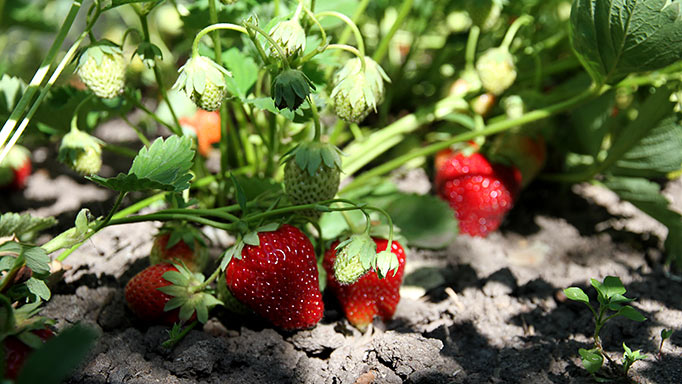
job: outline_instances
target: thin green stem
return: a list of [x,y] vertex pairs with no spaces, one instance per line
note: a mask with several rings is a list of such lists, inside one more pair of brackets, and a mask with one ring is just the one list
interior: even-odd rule
[[108,143],[106,143],[102,145],[102,149],[106,150],[113,153],[123,156],[128,157],[132,159],[136,157],[138,153],[138,151],[133,150],[129,148],[119,145]]
[[[314,13],[303,4],[304,0],[299,0],[299,5],[303,7],[303,9],[308,16],[319,29],[321,34],[321,42],[319,46],[317,47],[319,48],[324,45],[327,44],[327,35],[325,30],[322,26],[319,21],[315,16]],[[314,4],[314,0],[313,0],[313,4]]]
[[192,57],[196,57],[199,56],[198,50],[198,46],[201,39],[207,34],[214,31],[219,30],[231,30],[240,32],[244,34],[249,35],[247,29],[241,26],[229,23],[218,23],[206,27],[199,32],[194,39],[192,46]]
[[290,64],[288,58],[280,45],[266,32],[256,25],[248,23],[245,23],[246,27],[262,35],[271,45],[271,46],[275,48],[277,52],[280,57],[283,64],[286,69],[290,69]]
[[507,31],[500,47],[509,50],[510,47],[516,34],[521,27],[527,24],[529,24],[533,21],[533,17],[527,15],[523,15],[515,20]]
[[131,102],[138,108],[144,112],[148,115],[154,120],[158,123],[166,127],[172,132],[176,128],[169,124],[160,118],[152,111],[143,104],[143,103],[133,96],[126,93],[126,98]]
[[470,29],[466,46],[465,55],[465,67],[467,71],[473,71],[475,67],[474,64],[475,62],[476,50],[480,33],[480,29],[477,25],[473,25]]
[[324,11],[326,12],[321,12],[315,15],[316,19],[320,19],[324,17],[335,17],[339,19],[348,25],[351,29],[355,35],[356,43],[358,46],[359,55],[357,55],[361,57],[362,69],[364,71],[366,66],[365,65],[365,55],[366,57],[364,40],[360,31],[357,25],[347,16],[341,13],[333,11]]
[[203,283],[197,286],[191,288],[192,293],[193,292],[198,292],[202,291],[208,287],[208,285],[218,278],[219,275],[221,271],[221,267],[219,267],[215,269],[215,270]]
[[135,131],[138,137],[145,147],[149,147],[150,146],[150,142],[148,138],[147,138],[139,127],[131,122],[126,116],[121,116],[124,121],[130,127]]
[[374,61],[380,63],[383,59],[387,53],[391,41],[398,30],[402,26],[406,19],[409,15],[413,4],[413,0],[403,0],[397,17],[388,33],[383,37],[378,46],[378,47],[373,56]]
[[342,44],[330,44],[326,46],[325,50],[337,49],[349,52],[357,56],[360,60],[364,62],[364,57],[359,50],[354,47],[348,45]]
[[313,118],[315,132],[313,140],[316,142],[319,142],[321,138],[321,127],[319,115],[317,106],[313,99],[312,95],[308,96],[308,101],[311,107],[312,118]]
[[[602,94],[605,88],[593,86],[571,99],[550,106],[529,112],[518,118],[500,121],[489,125],[484,130],[473,132],[467,132],[457,135],[450,139],[442,142],[432,144],[398,157],[382,164],[360,175],[342,189],[342,191],[348,191],[363,185],[364,183],[373,178],[384,174],[391,171],[416,158],[432,155],[456,143],[473,139],[479,136],[488,136],[505,131],[511,128],[544,119],[571,108],[586,101]],[[404,118],[416,119],[414,115],[409,115]]]
[[[174,125],[169,127],[175,135],[182,136],[183,132],[179,120],[172,104],[168,96],[166,86],[163,80],[163,78],[157,63],[153,67],[153,71],[158,88],[161,95],[169,110],[173,120]],[[146,15],[138,14],[143,33],[144,41],[151,44],[151,37],[149,31],[147,17]]]

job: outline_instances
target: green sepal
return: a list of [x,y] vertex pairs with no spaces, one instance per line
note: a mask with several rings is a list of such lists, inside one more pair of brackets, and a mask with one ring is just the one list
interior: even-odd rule
[[300,169],[307,171],[311,177],[315,175],[319,167],[323,164],[328,168],[341,170],[342,164],[341,157],[343,154],[339,148],[331,144],[319,142],[307,142],[297,146],[283,156],[281,162],[284,163],[293,159],[293,160]]
[[78,59],[78,67],[84,65],[91,56],[99,67],[100,64],[101,66],[104,55],[111,55],[113,56],[118,55],[123,56],[123,52],[120,46],[107,39],[102,39],[91,44],[83,48]]
[[283,71],[273,79],[272,86],[272,98],[276,107],[281,110],[286,108],[292,111],[297,110],[303,102],[316,88],[312,82],[302,71],[293,69],[288,69]]

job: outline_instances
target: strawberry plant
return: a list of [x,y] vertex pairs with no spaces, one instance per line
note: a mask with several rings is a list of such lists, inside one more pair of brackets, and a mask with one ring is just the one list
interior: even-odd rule
[[[31,170],[29,148],[41,146],[54,150],[63,172],[110,192],[115,198],[101,211],[79,210],[72,227],[39,244],[37,234],[55,225],[55,219],[5,213],[0,216],[0,295],[11,318],[24,308],[38,307],[52,296],[47,280],[79,247],[104,228],[148,221],[164,223],[150,251],[150,265],[126,284],[125,295],[131,312],[147,323],[175,324],[168,345],[174,344],[197,323],[206,323],[213,308],[222,306],[258,315],[277,328],[289,331],[314,327],[324,315],[322,292],[326,285],[336,294],[351,324],[364,329],[377,315],[387,321],[395,312],[409,247],[436,249],[448,247],[458,235],[486,236],[503,225],[506,215],[535,178],[558,183],[592,183],[609,189],[667,227],[665,265],[674,273],[682,268],[682,218],[661,192],[661,182],[680,176],[682,165],[682,128],[679,122],[682,58],[681,2],[666,0],[620,0],[426,1],[422,0],[337,2],[329,0],[257,1],[71,0],[59,15],[60,24],[28,16],[38,12],[28,1],[0,2],[3,24],[31,30],[54,30],[49,47],[37,60],[17,54],[0,63],[0,187],[3,193],[21,194]],[[611,279],[595,286],[600,296],[593,357],[604,356],[598,336],[609,309],[626,316],[632,313]],[[407,194],[396,187],[394,177],[415,168],[433,176],[432,194]],[[208,248],[216,248],[203,233],[209,226],[235,240],[216,260],[207,261]],[[1,330],[2,340],[42,328],[46,320],[35,320],[41,327],[21,327],[16,321]],[[110,121],[135,134],[135,143],[114,142]],[[626,349],[628,367],[641,356]],[[77,330],[83,344],[91,341],[87,331]],[[37,12],[16,12],[21,6]]]
[[[571,286],[563,291],[568,299],[584,303],[589,308],[593,315],[595,325],[594,336],[594,347],[590,349],[580,348],[579,352],[584,368],[598,381],[604,378],[597,375],[601,369],[605,358],[611,363],[614,363],[604,350],[600,336],[601,330],[608,321],[617,317],[624,317],[641,323],[647,319],[632,306],[627,304],[635,300],[625,297],[626,290],[618,277],[608,276],[601,282],[591,278],[591,285],[597,290],[599,307],[595,309],[590,303],[589,298],[581,288]],[[622,372],[626,376],[631,366],[638,360],[646,359],[646,356],[640,355],[639,350],[634,352],[623,343],[623,347],[625,352],[623,357]]]

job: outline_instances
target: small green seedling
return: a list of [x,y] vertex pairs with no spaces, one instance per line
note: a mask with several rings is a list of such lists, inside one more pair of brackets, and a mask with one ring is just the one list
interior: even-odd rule
[[624,355],[623,353],[623,363],[622,361],[624,375],[627,376],[628,372],[630,368],[636,361],[646,359],[648,356],[640,354],[640,350],[633,351],[623,342]]
[[[616,317],[622,316],[635,321],[642,322],[647,319],[640,312],[628,304],[635,300],[624,296],[626,290],[619,277],[607,276],[602,283],[591,278],[591,285],[597,290],[599,307],[595,309],[590,303],[589,296],[579,287],[569,287],[563,291],[568,299],[585,303],[593,314],[595,323],[594,340],[594,346],[590,349],[580,348],[579,353],[584,367],[598,382],[606,380],[596,375],[603,364],[604,358],[612,361],[604,351],[601,342],[600,333],[605,324],[610,320]],[[623,366],[625,374],[635,361],[645,358],[639,355],[639,351],[633,352],[624,345],[625,351]]]
[[662,349],[665,341],[671,337],[673,332],[672,330],[664,329],[662,330],[661,331],[661,341],[659,346],[658,357],[660,359],[662,355]]

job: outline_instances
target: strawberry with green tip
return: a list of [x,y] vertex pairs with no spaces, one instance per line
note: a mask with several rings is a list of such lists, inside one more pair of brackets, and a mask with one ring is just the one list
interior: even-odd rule
[[0,189],[9,188],[7,189],[19,190],[25,188],[27,180],[30,175],[32,168],[30,157],[30,152],[24,147],[18,145],[14,145],[5,158],[0,163]]
[[[333,199],[337,192],[340,182],[341,165],[340,150],[332,145],[317,142],[301,144],[284,157],[285,164],[284,177],[285,194],[294,205],[303,205]],[[313,209],[298,212],[302,215],[313,218],[319,218],[320,212]]]
[[285,330],[291,330],[311,328],[322,318],[324,306],[319,288],[318,273],[316,258],[312,243],[298,228],[285,224],[275,230],[259,232],[257,245],[245,245],[240,253],[231,259],[225,271],[227,286],[235,298],[275,326]]
[[196,319],[204,324],[208,319],[208,310],[214,306],[222,303],[203,289],[204,277],[198,273],[193,273],[183,266],[164,263],[148,266],[132,278],[125,286],[125,299],[132,312],[142,321],[151,324],[171,325],[180,322],[185,323]]
[[[328,286],[338,299],[349,322],[360,330],[364,330],[372,321],[374,317],[378,315],[385,321],[391,320],[401,296],[399,290],[403,279],[406,257],[403,247],[397,242],[393,240],[390,251],[398,259],[397,269],[392,272],[390,270],[382,280],[373,268],[368,271],[354,283],[349,285],[342,284],[337,280],[334,270],[337,257],[337,244],[333,244],[331,248],[325,253],[323,264],[328,276]],[[387,250],[388,240],[373,237],[377,252],[381,253]]]

